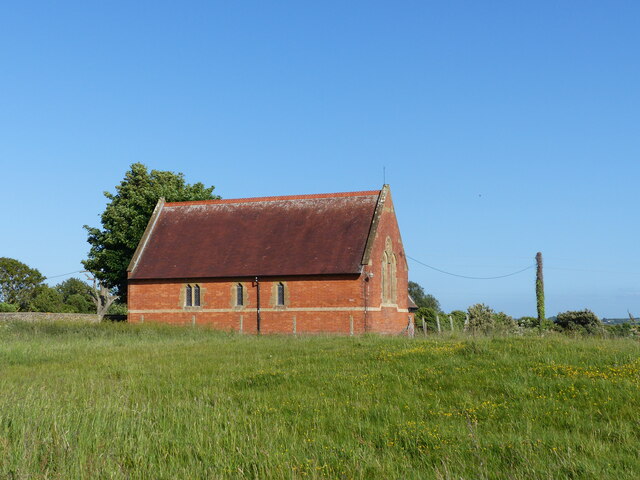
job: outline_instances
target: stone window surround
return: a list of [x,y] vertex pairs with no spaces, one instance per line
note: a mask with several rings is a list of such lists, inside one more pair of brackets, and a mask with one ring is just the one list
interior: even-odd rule
[[[184,284],[180,290],[179,301],[179,307],[186,311],[200,310],[207,305],[204,300],[205,296],[206,290],[200,283],[196,282],[189,282]],[[187,305],[187,295],[188,287],[192,287],[191,293],[192,295],[192,305]],[[193,301],[195,298],[195,292],[196,286],[199,290],[199,304],[194,306]]]
[[[288,282],[284,281],[277,281],[277,280],[272,283],[270,299],[269,304],[270,307],[278,309],[286,309],[290,302],[290,290],[288,287]],[[282,285],[284,289],[284,304],[278,304],[278,291],[279,285]]]
[[397,305],[397,259],[395,254],[393,251],[393,246],[391,238],[387,236],[385,243],[385,247],[382,258],[381,285],[381,296],[382,304],[393,305]]

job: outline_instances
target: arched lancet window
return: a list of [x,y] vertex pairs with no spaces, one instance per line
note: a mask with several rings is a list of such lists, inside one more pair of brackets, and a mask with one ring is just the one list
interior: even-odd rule
[[388,297],[388,266],[387,268],[388,260],[388,255],[384,251],[382,261],[381,275],[382,293],[382,303],[387,303]]
[[192,285],[187,285],[185,291],[185,305],[188,306],[192,306],[193,304],[193,290],[191,286]]
[[199,306],[201,305],[200,298],[200,289],[199,285],[195,285],[194,287],[193,304],[195,306]]
[[238,283],[236,286],[236,306],[240,306],[244,305],[244,295],[243,288],[242,284]]
[[281,281],[277,286],[277,305],[282,306],[286,305],[285,304],[285,287],[284,285]]
[[393,252],[393,244],[391,238],[387,236],[385,243],[385,250],[383,251],[381,275],[382,279],[382,302],[388,304],[397,304],[397,261],[396,256]]
[[392,253],[391,257],[390,270],[390,301],[393,303],[397,303],[397,264],[396,255]]

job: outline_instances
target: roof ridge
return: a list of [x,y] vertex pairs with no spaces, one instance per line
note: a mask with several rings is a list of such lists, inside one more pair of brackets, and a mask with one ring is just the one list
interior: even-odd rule
[[369,191],[341,192],[334,193],[314,194],[308,194],[277,196],[253,197],[232,199],[205,200],[177,202],[169,202],[165,203],[165,206],[179,206],[198,205],[219,204],[248,203],[264,201],[275,201],[290,200],[309,199],[330,198],[349,197],[373,195],[379,195],[381,190],[371,190]]

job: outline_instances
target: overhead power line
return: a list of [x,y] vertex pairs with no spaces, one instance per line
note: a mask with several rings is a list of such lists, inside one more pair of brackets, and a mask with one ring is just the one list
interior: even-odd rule
[[76,271],[63,274],[59,275],[45,277],[45,279],[50,279],[57,278],[74,274],[83,272],[85,270],[80,270],[82,271]]
[[586,269],[580,268],[558,267],[547,267],[548,269],[568,271],[584,272],[595,273],[599,273],[619,275],[640,275],[640,272],[633,272],[625,271],[627,272],[618,271],[604,270]]
[[496,276],[488,277],[479,277],[462,275],[449,272],[432,266],[427,264],[407,255],[407,259],[408,258],[417,263],[438,272],[452,276],[460,278],[470,279],[475,280],[488,280],[499,279],[508,277],[516,275],[523,272],[535,268],[535,263],[522,269],[505,275]]

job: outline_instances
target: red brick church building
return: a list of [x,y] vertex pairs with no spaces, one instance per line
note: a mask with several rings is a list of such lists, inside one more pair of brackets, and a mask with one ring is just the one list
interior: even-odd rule
[[254,333],[315,333],[328,332],[348,334],[371,332],[398,334],[404,331],[410,320],[408,297],[408,268],[389,188],[386,184],[381,190],[343,193],[167,203],[160,199],[128,268],[128,293],[129,321],[208,325],[215,328]]

